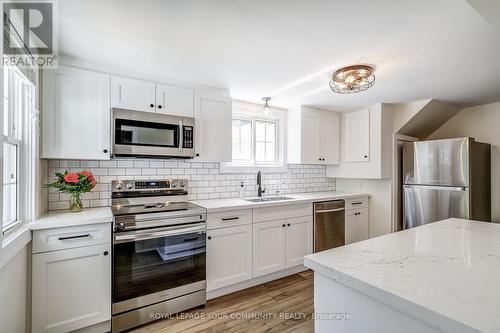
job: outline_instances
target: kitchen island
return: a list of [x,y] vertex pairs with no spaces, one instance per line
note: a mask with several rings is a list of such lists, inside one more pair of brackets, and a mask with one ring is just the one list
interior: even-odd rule
[[454,333],[477,332],[500,332],[500,289],[498,285],[500,278],[500,224],[457,219],[449,219],[356,243],[307,256],[303,263],[314,271],[315,332],[380,332],[389,333],[403,332],[407,333],[444,332]]

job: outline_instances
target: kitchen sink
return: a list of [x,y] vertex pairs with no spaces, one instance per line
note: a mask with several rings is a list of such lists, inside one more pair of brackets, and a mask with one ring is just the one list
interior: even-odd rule
[[294,198],[282,196],[275,196],[271,197],[267,197],[251,198],[243,199],[243,200],[251,202],[265,202],[280,201],[289,200],[293,200]]

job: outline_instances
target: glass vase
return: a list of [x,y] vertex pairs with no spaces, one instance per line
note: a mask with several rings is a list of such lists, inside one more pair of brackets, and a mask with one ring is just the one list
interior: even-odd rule
[[70,196],[70,201],[69,203],[70,207],[70,211],[74,213],[81,212],[83,208],[83,204],[81,199],[80,197],[80,193],[72,193]]

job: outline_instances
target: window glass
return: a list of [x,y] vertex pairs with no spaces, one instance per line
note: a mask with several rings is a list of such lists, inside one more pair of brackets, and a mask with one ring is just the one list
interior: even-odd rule
[[256,121],[256,161],[263,162],[276,162],[276,122]]
[[252,120],[233,119],[232,124],[232,152],[233,160],[246,161],[252,161]]

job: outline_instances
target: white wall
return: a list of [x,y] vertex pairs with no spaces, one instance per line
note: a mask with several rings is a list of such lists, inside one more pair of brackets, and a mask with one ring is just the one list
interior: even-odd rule
[[500,128],[500,103],[494,103],[485,105],[466,108],[459,112],[447,122],[426,139],[438,139],[469,136],[474,138],[478,141],[492,144],[492,164],[491,168],[492,176],[492,220],[496,222],[500,222]]
[[20,251],[7,263],[0,269],[0,331],[8,333],[19,333],[26,332],[29,326],[28,321],[28,308],[29,286],[28,275],[31,273],[28,271],[29,247],[28,245]]
[[390,233],[392,230],[392,198],[391,185],[392,183],[390,179],[336,179],[336,187],[337,191],[359,192],[370,193],[371,195],[369,202],[369,236],[370,238]]

